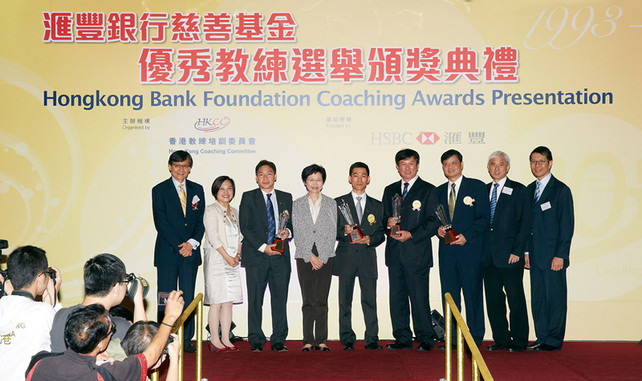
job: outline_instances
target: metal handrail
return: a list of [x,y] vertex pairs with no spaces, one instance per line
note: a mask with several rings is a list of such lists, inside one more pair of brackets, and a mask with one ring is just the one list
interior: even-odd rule
[[[203,294],[199,293],[176,321],[172,330],[172,333],[178,333],[178,339],[180,344],[179,361],[179,381],[183,381],[183,364],[184,352],[183,348],[184,326],[185,321],[192,313],[196,308],[196,380],[202,380],[202,338],[203,316]],[[151,373],[151,381],[159,381],[159,373],[157,369]]]
[[452,370],[451,366],[452,360],[452,318],[454,315],[457,325],[457,381],[463,381],[464,373],[464,339],[468,346],[472,355],[472,377],[474,381],[479,381],[481,376],[483,380],[488,381],[494,380],[468,328],[450,293],[445,293],[445,342],[446,364],[445,368],[446,372],[445,379],[448,381],[452,381]]

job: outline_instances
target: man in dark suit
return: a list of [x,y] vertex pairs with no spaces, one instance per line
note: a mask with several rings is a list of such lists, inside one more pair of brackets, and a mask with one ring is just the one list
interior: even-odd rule
[[366,329],[364,337],[365,348],[371,350],[379,350],[383,348],[378,344],[378,325],[376,295],[376,287],[378,274],[377,267],[376,247],[385,240],[383,224],[383,206],[381,202],[365,194],[366,188],[370,181],[369,168],[366,163],[356,162],[350,166],[348,181],[352,187],[352,192],[335,199],[339,207],[343,201],[347,206],[353,221],[363,234],[362,238],[351,241],[350,236],[356,225],[349,225],[339,208],[337,223],[337,238],[339,242],[336,251],[336,256],[334,262],[333,273],[339,276],[339,317],[340,339],[345,350],[353,350],[356,336],[352,328],[352,306],[355,277],[359,276],[359,282],[361,293],[361,303]]
[[452,149],[442,153],[441,160],[443,172],[448,181],[437,188],[437,192],[440,203],[449,215],[453,230],[458,233],[452,243],[446,245],[443,238],[446,234],[443,226],[438,228],[439,242],[439,265],[442,295],[450,293],[457,307],[461,312],[461,296],[462,290],[466,304],[466,320],[472,336],[478,346],[482,343],[485,331],[483,300],[483,234],[489,222],[490,210],[487,189],[484,183],[479,180],[462,176],[464,165],[461,153]]
[[[243,235],[241,264],[246,270],[246,278],[248,294],[248,338],[253,352],[261,352],[266,339],[262,327],[262,309],[266,286],[270,288],[272,315],[271,349],[275,351],[287,351],[284,342],[288,334],[287,313],[287,305],[288,288],[291,270],[289,243],[285,240],[291,237],[292,225],[291,218],[288,221],[286,229],[279,230],[279,215],[285,211],[291,216],[292,210],[292,194],[273,189],[277,178],[275,163],[262,159],[255,168],[257,189],[243,193],[239,210],[240,228]],[[274,240],[279,237],[285,241],[283,253],[275,250]]]
[[[155,186],[152,190],[152,206],[154,222],[157,232],[154,254],[154,264],[157,268],[158,292],[168,293],[178,288],[182,292],[186,307],[193,301],[198,267],[201,263],[200,242],[204,234],[203,216],[205,207],[204,192],[202,186],[187,179],[193,164],[192,156],[187,152],[179,150],[172,153],[169,158],[168,167],[171,177]],[[184,351],[192,353],[196,351],[190,341],[195,331],[193,316],[185,322]],[[158,306],[158,321],[162,321],[165,306]]]
[[[505,350],[509,352],[522,352],[528,343],[529,328],[526,303],[523,285],[524,261],[525,246],[531,232],[532,212],[532,203],[527,194],[526,187],[520,183],[510,180],[507,176],[510,169],[510,157],[502,151],[495,151],[489,157],[487,168],[493,181],[487,184],[490,201],[490,222],[484,234],[485,253],[484,262],[484,286],[486,294],[487,313],[495,343],[486,347],[490,351]],[[506,300],[510,310],[510,329],[507,317]]]
[[[431,320],[429,298],[429,273],[433,263],[431,238],[435,233],[439,225],[434,213],[436,206],[435,186],[419,178],[418,173],[420,157],[416,151],[404,148],[395,155],[396,168],[402,180],[385,187],[383,196],[384,220],[389,229],[398,224],[402,227],[396,234],[389,235],[386,243],[385,258],[389,273],[390,305],[391,318],[395,343],[386,345],[386,349],[412,349],[412,332],[409,325],[410,303],[412,308],[413,327],[419,351],[430,351],[434,344],[434,333]],[[400,216],[393,216],[393,199],[396,195],[402,198]]]
[[541,146],[534,149],[530,156],[530,169],[536,180],[528,186],[528,194],[533,201],[532,234],[527,246],[525,261],[526,268],[530,268],[531,276],[531,304],[537,340],[527,348],[539,351],[557,351],[561,349],[565,335],[567,306],[567,290],[566,269],[569,265],[570,246],[574,230],[574,214],[572,194],[569,188],[550,173],[553,163],[552,153],[547,147]]

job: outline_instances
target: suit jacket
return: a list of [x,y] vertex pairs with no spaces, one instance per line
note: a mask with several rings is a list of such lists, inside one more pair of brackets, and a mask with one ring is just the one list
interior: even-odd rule
[[[408,268],[424,269],[433,265],[431,237],[435,234],[440,225],[435,213],[437,198],[435,186],[418,178],[408,192],[402,203],[400,223],[402,230],[408,231],[412,234],[412,238],[403,243],[389,237],[387,239],[385,254],[386,265],[390,267],[405,263]],[[391,184],[385,188],[382,201],[384,209],[382,222],[386,227],[388,218],[392,217],[392,199],[395,194],[401,195],[401,180]]]
[[315,223],[313,223],[307,194],[294,201],[293,206],[292,221],[294,229],[294,240],[296,247],[296,251],[295,258],[303,258],[307,263],[312,255],[313,244],[316,244],[319,258],[326,264],[329,257],[335,257],[334,248],[336,237],[337,211],[336,201],[329,197],[321,194],[321,203],[319,213]]
[[[226,211],[225,207],[216,200],[206,208],[204,215],[205,237],[202,242],[203,250],[206,253],[211,251],[212,253],[222,246],[226,251],[229,246],[224,222]],[[234,208],[230,206],[231,212],[233,218],[238,218],[238,211]],[[239,241],[236,246],[239,247],[242,240],[242,234],[239,234]],[[238,253],[232,252],[228,252],[228,255],[233,257]]]
[[201,242],[204,232],[203,218],[205,207],[205,198],[202,186],[189,180],[185,180],[187,203],[185,217],[183,213],[179,197],[171,177],[152,188],[152,208],[155,227],[158,233],[155,244],[154,261],[154,266],[177,266],[182,263],[187,263],[196,266],[201,264],[200,246],[193,250],[191,257],[184,257],[180,254],[178,245],[191,239]]
[[[243,236],[242,249],[242,258],[241,263],[243,267],[252,266],[260,266],[264,261],[271,260],[277,260],[282,261],[289,269],[290,265],[290,255],[289,244],[284,244],[284,253],[271,257],[258,249],[264,244],[268,244],[268,223],[265,200],[260,188],[255,189],[243,193],[239,209],[239,218],[241,232]],[[277,200],[278,215],[286,210],[292,215],[292,197],[290,193],[274,190]],[[292,232],[292,220],[291,217],[286,227]],[[279,216],[275,214],[275,220],[278,230],[278,220]]]
[[379,201],[367,195],[363,213],[362,221],[357,221],[357,213],[352,194],[349,193],[335,199],[338,207],[342,200],[348,205],[353,218],[364,235],[370,236],[370,244],[351,244],[349,235],[345,235],[345,226],[347,223],[339,209],[337,209],[337,240],[339,241],[335,251],[336,255],[333,267],[333,272],[335,275],[350,274],[356,274],[361,277],[374,278],[378,277],[376,249],[385,239],[383,220],[383,204]]
[[[531,232],[532,214],[532,199],[528,196],[526,188],[523,184],[511,180],[507,178],[503,188],[499,191],[493,222],[488,225],[484,235],[485,257],[485,266],[492,262],[497,268],[516,267],[523,266],[524,251]],[[520,261],[512,264],[507,263],[511,253],[520,257]],[[487,192],[490,193],[493,182],[489,182],[487,186]]]
[[[479,180],[463,177],[456,198],[452,227],[458,234],[463,234],[466,239],[466,244],[462,246],[458,245],[445,245],[444,240],[439,238],[439,247],[440,261],[453,261],[457,258],[460,263],[482,264],[483,254],[483,235],[490,218],[490,208],[487,188],[483,182]],[[448,214],[448,207],[449,181],[438,187],[437,191],[439,200]],[[468,197],[472,199],[470,205],[466,205],[463,200]]]
[[[529,242],[530,260],[531,266],[535,265],[542,269],[550,269],[551,263],[554,257],[564,258],[564,268],[568,267],[570,263],[569,258],[571,241],[574,230],[574,211],[572,195],[569,187],[551,175],[550,179],[538,201],[533,204],[532,225],[532,235]],[[528,185],[527,192],[530,200],[534,200],[536,181]]]

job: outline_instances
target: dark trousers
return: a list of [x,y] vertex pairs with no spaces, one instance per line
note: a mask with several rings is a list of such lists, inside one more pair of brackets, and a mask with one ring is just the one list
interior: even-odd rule
[[543,270],[536,266],[531,266],[531,303],[537,343],[558,347],[562,346],[565,334],[567,310],[567,289],[566,268],[556,272],[550,269]]
[[[523,276],[524,270],[523,266],[499,268],[492,263],[485,268],[484,285],[486,296],[487,313],[495,343],[501,345],[513,345],[522,347],[528,344],[529,327],[526,303],[523,285]],[[507,313],[506,302],[508,302],[509,312],[509,321],[506,317]]]
[[[157,266],[157,274],[158,292],[170,292],[177,289],[177,288],[183,292],[182,296],[185,302],[184,307],[187,308],[194,298],[196,279],[198,266],[182,264],[178,266]],[[184,328],[184,342],[186,343],[190,341],[195,334],[194,314],[192,313],[189,318],[185,321]],[[165,306],[158,306],[158,323],[163,321]]]
[[329,258],[327,263],[322,266],[320,270],[313,270],[311,264],[306,262],[301,258],[296,259],[298,277],[302,295],[302,304],[303,343],[317,346],[326,342],[328,333],[328,306],[327,302],[328,298],[332,275],[332,270],[334,258]]
[[250,266],[246,267],[246,279],[248,294],[247,302],[248,306],[248,340],[253,345],[261,345],[265,343],[266,337],[262,329],[262,312],[265,289],[269,286],[271,299],[272,333],[270,340],[272,345],[284,342],[288,334],[287,311],[287,305],[288,289],[291,271],[290,267],[286,265],[281,258],[271,258],[266,261],[265,266]]
[[410,307],[412,307],[413,327],[417,342],[428,343],[431,347],[434,343],[434,332],[431,319],[429,299],[429,277],[430,267],[418,269],[405,266],[400,263],[388,267],[389,278],[390,304],[390,312],[394,338],[400,344],[411,346],[413,337],[410,328]]
[[[351,274],[347,275],[341,274],[339,277],[339,317],[340,339],[342,344],[354,344],[356,340],[356,335],[352,328],[352,308],[353,296],[356,274]],[[376,290],[377,278],[366,278],[359,276],[359,282],[361,294],[361,304],[366,328],[364,336],[364,344],[378,343],[378,323],[376,299]]]
[[[470,330],[471,335],[478,346],[482,343],[485,332],[485,327],[483,301],[483,290],[482,263],[460,263],[453,260],[451,261],[440,261],[440,279],[442,294],[450,293],[456,305],[460,312],[462,311],[461,304],[461,297],[462,291],[466,306],[466,322]],[[453,320],[453,344],[456,339],[456,327]],[[445,299],[441,301],[445,312]]]

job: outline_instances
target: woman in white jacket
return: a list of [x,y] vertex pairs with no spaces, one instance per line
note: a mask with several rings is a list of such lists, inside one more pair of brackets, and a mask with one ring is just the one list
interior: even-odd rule
[[[237,210],[229,205],[235,194],[234,180],[227,176],[220,176],[212,183],[212,194],[216,200],[206,208],[204,215],[205,237],[203,244],[205,293],[204,303],[210,305],[208,319],[211,335],[211,340],[208,344],[210,350],[214,352],[239,351],[237,347],[230,342],[230,328],[232,320],[232,308],[233,304],[242,302],[242,291],[240,269],[241,246],[242,236],[239,226]],[[219,338],[218,331],[219,321],[221,326],[221,338]]]

